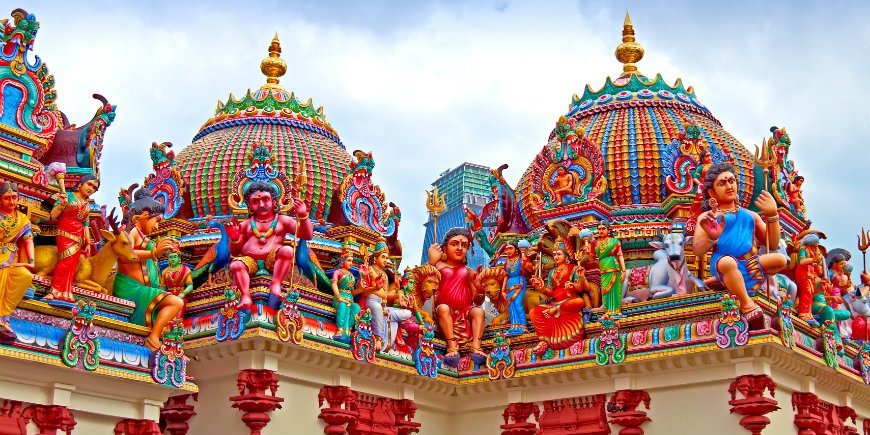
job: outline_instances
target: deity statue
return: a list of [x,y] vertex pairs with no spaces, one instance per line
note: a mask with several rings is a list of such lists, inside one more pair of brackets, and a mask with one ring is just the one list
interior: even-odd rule
[[568,173],[564,167],[557,167],[553,180],[551,184],[555,205],[561,205],[572,202],[575,182],[573,174]]
[[806,210],[802,190],[802,185],[804,181],[804,177],[797,174],[787,188],[787,193],[788,201],[799,215],[805,216]]
[[146,339],[146,345],[154,351],[161,346],[161,334],[168,322],[176,318],[184,304],[182,299],[163,290],[160,286],[160,275],[157,265],[157,260],[168,251],[177,248],[175,240],[166,238],[156,241],[148,238],[161,222],[165,210],[164,205],[151,198],[144,189],[139,189],[136,194],[126,217],[128,227],[133,226],[129,233],[129,240],[138,261],[130,261],[122,257],[118,257],[118,271],[114,283],[114,295],[135,303],[135,308],[130,318],[131,322],[151,328],[150,334]]
[[372,252],[374,257],[372,265],[363,264],[360,273],[361,278],[356,291],[360,296],[366,308],[371,312],[373,333],[381,339],[381,351],[385,351],[391,347],[397,338],[399,324],[412,318],[412,312],[407,309],[387,306],[389,294],[389,280],[385,271],[389,257],[389,251],[385,241],[381,240],[376,245]]
[[56,242],[58,259],[53,274],[50,292],[43,298],[47,301],[54,300],[64,303],[75,303],[72,288],[81,255],[91,256],[91,235],[89,227],[89,199],[99,188],[100,181],[94,175],[85,175],[72,192],[61,191],[55,198],[55,202],[50,213],[50,218],[58,220]]
[[532,285],[550,298],[531,310],[530,317],[540,341],[533,351],[539,356],[544,354],[548,349],[559,350],[569,347],[584,337],[584,326],[582,310],[585,306],[585,300],[579,296],[579,292],[587,287],[583,266],[575,265],[571,253],[574,251],[561,242],[555,245],[552,253],[554,267],[549,273],[545,284],[539,277],[532,278]]
[[[843,304],[843,294],[853,290],[851,279],[846,271],[847,262],[843,255],[837,254],[831,259],[831,268],[832,276],[830,280],[826,277],[819,280],[819,291],[814,294],[812,300],[812,311],[814,315],[818,316],[820,323],[824,324],[829,320],[837,323],[851,319],[851,312]],[[834,334],[837,344],[838,354],[842,355],[844,353],[840,328],[834,328]]]
[[[754,205],[763,213],[764,219],[756,213],[741,207],[738,201],[739,188],[735,170],[729,162],[712,165],[708,170],[703,187],[705,198],[702,208],[703,212],[698,218],[693,241],[694,254],[701,256],[713,250],[710,262],[710,272],[739,302],[741,311],[749,321],[761,315],[761,310],[749,296],[759,289],[766,275],[773,274],[786,267],[787,259],[785,255],[775,252],[779,247],[780,227],[775,199],[768,191],[762,191]],[[757,255],[758,238],[768,247],[769,254]]]
[[609,221],[602,221],[598,223],[595,247],[595,253],[598,259],[601,276],[601,292],[604,310],[612,316],[621,314],[621,307],[623,295],[623,283],[626,272],[626,267],[619,239],[610,235],[611,225]]
[[700,163],[692,172],[692,178],[695,186],[696,192],[691,209],[693,216],[697,216],[701,214],[701,206],[703,202],[704,195],[704,191],[703,187],[707,172],[713,164],[711,154],[708,150],[704,150],[700,155]]
[[303,201],[297,198],[293,202],[292,211],[296,218],[278,213],[278,192],[272,184],[265,182],[252,182],[244,189],[244,198],[250,217],[241,223],[234,220],[225,227],[230,240],[230,248],[234,258],[230,264],[230,270],[234,285],[241,293],[239,309],[250,309],[252,302],[250,291],[250,277],[262,268],[272,272],[272,280],[269,286],[270,293],[269,306],[278,307],[282,298],[282,282],[288,276],[293,265],[294,247],[284,246],[284,239],[287,234],[295,234],[298,240],[310,240],[314,234],[307,207]]
[[344,342],[350,342],[351,336],[351,330],[355,322],[356,317],[360,310],[360,306],[353,301],[353,293],[356,286],[356,280],[351,272],[354,261],[351,251],[345,250],[342,256],[341,268],[334,272],[332,278],[332,286],[334,298],[333,305],[336,310],[336,325],[338,330],[333,339]]
[[471,340],[472,358],[485,360],[486,356],[479,343],[483,332],[485,318],[483,309],[475,304],[478,294],[483,291],[476,272],[467,266],[467,253],[470,246],[471,236],[466,228],[452,228],[445,235],[441,245],[435,243],[428,248],[428,263],[436,267],[442,275],[434,306],[439,325],[447,343],[447,351],[445,355],[445,363],[449,365],[458,364],[460,343]]
[[168,266],[161,272],[160,281],[161,285],[170,293],[180,298],[185,303],[178,315],[183,316],[184,308],[186,305],[186,297],[193,289],[193,283],[191,271],[187,266],[182,263],[180,253],[175,249],[168,251],[167,256]]
[[825,255],[820,244],[820,233],[815,232],[805,234],[800,240],[800,248],[797,253],[797,260],[794,272],[795,279],[798,289],[798,302],[797,307],[798,317],[811,323],[815,323],[812,313],[812,305],[814,297],[821,289],[821,279],[827,279],[824,273],[825,265]]
[[508,331],[507,336],[511,336],[520,335],[526,332],[526,325],[527,321],[524,303],[527,287],[527,283],[525,273],[533,269],[533,266],[526,256],[525,252],[520,252],[519,244],[515,239],[506,243],[504,249],[504,253],[507,259],[504,265],[506,276],[502,288],[507,303],[511,327]]
[[17,210],[18,200],[18,191],[10,182],[0,184],[0,343],[8,344],[15,343],[16,335],[9,323],[9,317],[20,302],[31,284],[35,262],[34,255],[33,235],[30,222],[26,215]]

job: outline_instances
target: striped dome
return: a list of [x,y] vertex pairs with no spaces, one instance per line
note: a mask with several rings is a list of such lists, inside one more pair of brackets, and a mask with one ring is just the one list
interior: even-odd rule
[[313,218],[326,218],[333,193],[349,170],[351,159],[336,133],[326,121],[322,108],[315,109],[310,101],[301,104],[292,93],[288,95],[283,89],[261,89],[254,93],[250,91],[240,100],[236,100],[231,94],[226,104],[219,103],[214,117],[205,123],[190,145],[181,151],[177,159],[180,171],[189,187],[189,198],[194,219],[210,215],[229,215],[231,211],[228,201],[232,177],[244,167],[246,154],[258,143],[270,144],[275,158],[274,168],[293,175],[303,160],[308,183],[300,188],[300,195],[309,207]]
[[[690,124],[699,128],[701,146],[706,146],[716,163],[730,159],[738,172],[741,202],[747,206],[753,193],[755,167],[753,157],[721,124],[697,98],[692,88],[685,89],[679,78],[673,86],[667,85],[659,74],[654,81],[635,74],[612,81],[609,77],[601,90],[593,91],[588,85],[582,97],[573,96],[566,118],[585,131],[586,136],[599,148],[603,159],[607,186],[606,193],[598,199],[615,208],[639,208],[658,207],[670,194],[665,181],[669,175],[668,170],[673,164],[675,142]],[[517,191],[522,207],[523,216],[531,227],[541,226],[541,220],[536,216],[541,209],[543,174],[552,161],[552,149],[560,144],[554,129],[547,144],[535,158],[520,180]]]

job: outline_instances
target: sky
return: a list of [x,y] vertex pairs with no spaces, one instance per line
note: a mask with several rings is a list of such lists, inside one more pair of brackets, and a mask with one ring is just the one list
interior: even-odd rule
[[426,216],[424,192],[442,171],[468,161],[494,167],[507,162],[506,178],[513,186],[547,140],[557,118],[566,112],[573,93],[581,94],[587,83],[597,90],[608,76],[618,77],[622,69],[612,53],[620,42],[624,14],[630,11],[637,39],[646,49],[638,70],[651,77],[660,72],[669,84],[681,77],[728,130],[749,149],[768,135],[770,126],[786,127],[792,141],[791,156],[805,181],[804,196],[813,226],[827,232],[827,248],[844,247],[857,254],[856,237],[862,225],[869,228],[870,103],[861,84],[870,67],[870,3],[826,1],[800,2],[578,1],[548,2],[481,1],[467,2],[250,1],[242,2],[36,1],[9,5],[5,14],[20,6],[35,14],[41,25],[34,49],[55,76],[59,106],[75,124],[87,123],[99,105],[90,95],[98,92],[117,105],[117,118],[106,134],[102,162],[102,186],[95,199],[101,204],[117,205],[118,188],[140,181],[151,171],[147,150],[152,142],[172,141],[177,151],[189,144],[201,125],[213,114],[217,101],[259,87],[265,81],[258,67],[275,32],[279,34],[288,70],[280,83],[304,101],[310,98],[323,109],[348,150],[372,150],[377,165],[373,179],[404,212],[400,233],[407,261],[419,259]]

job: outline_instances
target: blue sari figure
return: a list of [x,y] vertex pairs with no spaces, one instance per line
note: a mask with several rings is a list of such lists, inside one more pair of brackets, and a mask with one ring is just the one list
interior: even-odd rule
[[752,253],[754,244],[755,222],[753,214],[742,207],[735,212],[726,212],[720,219],[720,225],[725,224],[711,257],[710,264],[710,271],[713,276],[721,281],[720,275],[717,266],[720,259],[727,256],[734,258],[737,263],[740,272],[744,279],[746,289],[749,296],[753,296],[763,283],[765,275],[759,261],[758,255]]
[[527,283],[526,279],[523,275],[523,260],[520,256],[518,250],[518,245],[516,241],[512,241],[505,247],[508,258],[504,266],[507,273],[507,276],[504,288],[509,309],[509,318],[511,325],[506,336],[513,336],[520,335],[526,332],[527,319],[523,303],[525,298]]

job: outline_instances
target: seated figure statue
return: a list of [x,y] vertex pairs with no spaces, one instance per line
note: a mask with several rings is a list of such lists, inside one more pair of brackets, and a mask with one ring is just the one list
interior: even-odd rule
[[24,214],[17,210],[18,200],[18,190],[9,182],[0,184],[0,343],[10,344],[16,341],[16,335],[9,323],[8,318],[22,299],[31,283],[33,276],[32,271],[35,263],[34,256],[33,234],[30,221]]
[[397,342],[402,343],[399,327],[402,323],[409,321],[413,316],[409,309],[387,306],[389,295],[389,280],[385,270],[389,257],[386,241],[382,240],[376,244],[372,253],[374,257],[372,265],[363,265],[360,270],[361,279],[355,292],[360,298],[360,304],[370,311],[372,316],[371,324],[373,333],[380,338],[381,351],[387,351]]
[[428,249],[428,263],[436,267],[441,274],[440,288],[434,304],[436,318],[447,343],[447,351],[444,363],[455,367],[459,360],[460,343],[471,340],[472,359],[477,363],[485,360],[486,356],[481,347],[480,342],[484,326],[484,310],[479,306],[482,302],[478,296],[484,293],[475,271],[467,266],[467,255],[472,237],[466,228],[451,228],[444,237],[442,244],[433,244]]
[[156,261],[169,250],[176,249],[177,243],[174,239],[164,238],[157,241],[150,239],[152,232],[157,229],[165,210],[164,205],[149,196],[144,189],[139,189],[126,217],[128,228],[132,225],[129,235],[130,243],[137,261],[130,262],[119,256],[118,271],[114,283],[114,295],[121,298],[134,302],[136,306],[130,318],[130,322],[152,328],[145,344],[153,351],[161,346],[161,333],[169,321],[176,318],[183,306],[183,301],[177,296],[163,290],[160,281],[160,273]]
[[300,240],[310,240],[314,232],[306,204],[300,199],[294,199],[292,210],[294,217],[280,214],[278,208],[278,191],[274,186],[266,182],[253,182],[244,189],[244,199],[250,217],[239,224],[235,219],[225,227],[230,240],[230,248],[233,258],[230,267],[233,284],[241,293],[239,309],[250,309],[252,302],[250,291],[250,278],[262,268],[273,273],[270,288],[269,305],[277,309],[282,299],[282,282],[288,276],[293,265],[294,247],[284,245],[285,235],[295,233]]
[[[780,227],[775,200],[769,192],[763,190],[754,203],[763,216],[741,207],[738,200],[739,188],[735,170],[730,163],[720,163],[710,167],[705,176],[703,212],[698,218],[693,243],[695,255],[702,256],[711,250],[710,272],[739,302],[742,312],[749,321],[763,314],[750,295],[759,289],[766,277],[786,267],[788,258],[777,251],[780,238]],[[757,247],[759,243],[766,244],[770,253],[759,255]]]

